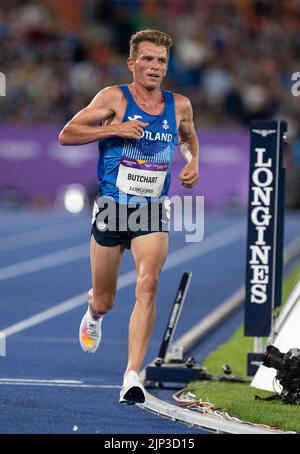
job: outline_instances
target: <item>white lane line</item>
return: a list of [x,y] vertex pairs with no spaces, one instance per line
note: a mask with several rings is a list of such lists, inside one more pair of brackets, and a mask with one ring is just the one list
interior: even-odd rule
[[[13,217],[9,219],[4,219],[2,211],[0,211],[1,226],[7,223],[9,227],[12,226],[13,228],[15,223],[19,230],[11,229],[5,230],[0,231],[0,237],[9,237],[16,236],[23,234],[33,235],[38,232],[48,228],[52,225],[58,226],[59,225],[63,226],[72,225],[77,221],[81,222],[86,218],[81,215],[78,218],[77,215],[63,215],[57,218],[55,218],[51,215],[47,217],[43,215],[37,218],[31,215],[24,220],[24,215],[21,210],[21,214],[17,214]],[[43,223],[39,223],[39,221],[42,217]]]
[[106,385],[89,385],[81,384],[83,385],[63,384],[35,383],[25,383],[27,382],[20,383],[4,382],[0,382],[0,386],[3,385],[25,386],[34,386],[55,387],[59,387],[80,388],[102,388],[100,389],[106,388],[110,389],[112,388],[116,388],[120,389],[121,387],[122,386],[118,386],[110,385],[112,386]]
[[7,337],[16,333],[22,331],[38,324],[46,320],[48,320],[78,307],[87,302],[87,292],[85,292],[72,298],[51,308],[41,312],[11,326],[1,331]]
[[[76,337],[53,337],[45,336],[47,337],[39,336],[25,336],[19,335],[21,336],[15,336],[13,339],[14,342],[25,344],[23,343],[34,343],[55,344],[61,344],[59,345],[68,344],[78,344],[78,338]],[[119,342],[120,344],[124,341],[120,339]]]
[[[21,276],[53,267],[81,259],[89,256],[89,243],[85,243],[78,246],[68,248],[61,251],[49,254],[22,262],[0,268],[0,281]],[[169,254],[168,258],[164,267],[164,270],[174,267],[184,261],[190,260],[212,251],[233,241],[242,238],[245,234],[242,228],[244,222],[229,227],[211,235],[202,242],[189,245]]]
[[83,237],[88,235],[85,234],[88,221],[80,224],[76,223],[65,223],[60,225],[56,225],[51,227],[40,229],[36,231],[23,232],[16,234],[9,235],[4,237],[0,238],[0,251],[4,251],[18,249],[30,246],[44,243],[48,243],[59,240],[67,238],[71,238],[81,236]]
[[[78,345],[78,337],[68,338],[62,338],[35,336],[31,336],[25,335],[23,336],[15,335],[11,341],[12,342],[24,344],[25,343],[35,343],[67,345]],[[124,338],[115,339],[117,338],[109,338],[108,339],[106,335],[102,345],[109,346],[120,346],[124,345]],[[151,341],[151,345],[154,346],[159,345],[159,341]]]
[[168,258],[164,266],[163,270],[171,268],[182,263],[213,251],[219,248],[242,239],[246,234],[246,225],[243,221],[239,223],[212,234],[199,243],[193,243],[169,254]]
[[[193,245],[185,247],[171,253],[167,262],[163,269],[165,271],[196,257],[200,256],[233,242],[237,241],[245,235],[244,223],[240,223],[213,234],[204,241],[208,243],[207,247],[204,242],[199,244],[197,248],[194,242]],[[87,291],[84,292],[70,299],[51,308],[41,312],[22,321],[8,327],[2,330],[2,333],[7,337],[29,328],[38,324],[81,306],[87,302]],[[136,279],[135,271],[130,271],[120,276],[118,280],[118,290],[119,290],[135,283]],[[186,253],[186,249],[188,249],[188,253]]]
[[[88,290],[59,304],[51,308],[41,312],[24,320],[13,325],[5,329],[1,330],[2,334],[7,337],[11,335],[24,330],[41,323],[46,320],[48,320],[78,307],[86,303]],[[118,289],[124,288],[134,283],[135,283],[135,273],[136,272],[132,271],[120,276],[118,284]]]
[[72,247],[53,253],[32,259],[28,260],[4,267],[0,268],[0,281],[21,276],[46,269],[54,267],[80,259],[85,258],[89,256],[89,242],[82,244],[78,246]]
[[32,378],[28,379],[24,378],[12,378],[2,377],[1,379],[0,377],[0,382],[4,381],[7,382],[27,382],[32,383],[30,382],[37,383],[48,383],[67,384],[83,384],[83,382],[78,380],[67,380],[47,379],[36,379]]
[[29,386],[33,386],[56,387],[60,387],[83,388],[89,388],[112,389],[119,389],[122,387],[119,385],[106,385],[86,384],[82,382],[57,380],[49,380],[27,379],[18,379],[0,378],[0,385]]

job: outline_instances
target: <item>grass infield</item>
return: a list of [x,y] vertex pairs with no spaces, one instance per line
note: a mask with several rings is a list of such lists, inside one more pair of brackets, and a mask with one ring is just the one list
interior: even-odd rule
[[[228,412],[232,416],[237,417],[246,421],[277,427],[283,430],[300,432],[300,405],[290,405],[284,404],[280,401],[269,401],[255,400],[255,395],[262,397],[266,397],[276,394],[257,389],[251,388],[249,384],[237,383],[229,383],[209,381],[199,381],[195,382],[191,382],[188,386],[196,395],[198,399],[206,402],[210,402],[214,404],[216,409]],[[203,365],[207,368],[208,372],[214,374],[219,375],[223,374],[222,367],[225,364],[229,364],[232,370],[233,375],[246,377],[246,361],[247,353],[253,351],[253,338],[243,336],[243,325],[233,334],[230,340],[221,346],[207,357]],[[300,263],[299,261],[284,281],[283,286],[283,301],[285,301],[300,278]]]

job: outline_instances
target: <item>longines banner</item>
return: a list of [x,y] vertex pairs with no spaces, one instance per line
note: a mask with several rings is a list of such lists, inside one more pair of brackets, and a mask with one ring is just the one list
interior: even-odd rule
[[247,250],[246,279],[245,328],[245,335],[259,337],[268,336],[272,330],[274,312],[274,308],[281,304],[281,295],[283,256],[284,201],[284,179],[283,156],[284,136],[287,129],[287,123],[283,121],[252,121],[251,126],[250,150],[249,200],[248,205],[248,227]]

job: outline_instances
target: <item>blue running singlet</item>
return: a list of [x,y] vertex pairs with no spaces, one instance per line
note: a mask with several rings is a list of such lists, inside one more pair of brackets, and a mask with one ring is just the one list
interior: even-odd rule
[[175,148],[178,143],[178,137],[175,113],[174,98],[171,92],[163,90],[165,105],[162,115],[155,115],[144,112],[134,100],[127,85],[119,85],[127,100],[127,105],[123,120],[125,122],[136,119],[149,124],[144,130],[140,140],[112,137],[99,141],[98,182],[100,196],[113,197],[117,203],[129,203],[131,198],[135,196],[135,202],[139,196],[148,202],[154,201],[161,196],[167,196],[170,187],[171,175],[170,169],[173,158]]

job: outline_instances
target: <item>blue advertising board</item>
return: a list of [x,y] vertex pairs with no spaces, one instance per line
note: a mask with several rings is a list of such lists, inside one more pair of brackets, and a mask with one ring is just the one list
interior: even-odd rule
[[281,304],[282,273],[283,259],[284,207],[284,178],[283,155],[284,137],[287,130],[287,123],[283,121],[251,121],[250,151],[249,195],[248,204],[248,225],[247,248],[245,317],[244,332],[246,336],[264,337],[269,336],[272,330],[274,314],[274,308]]

